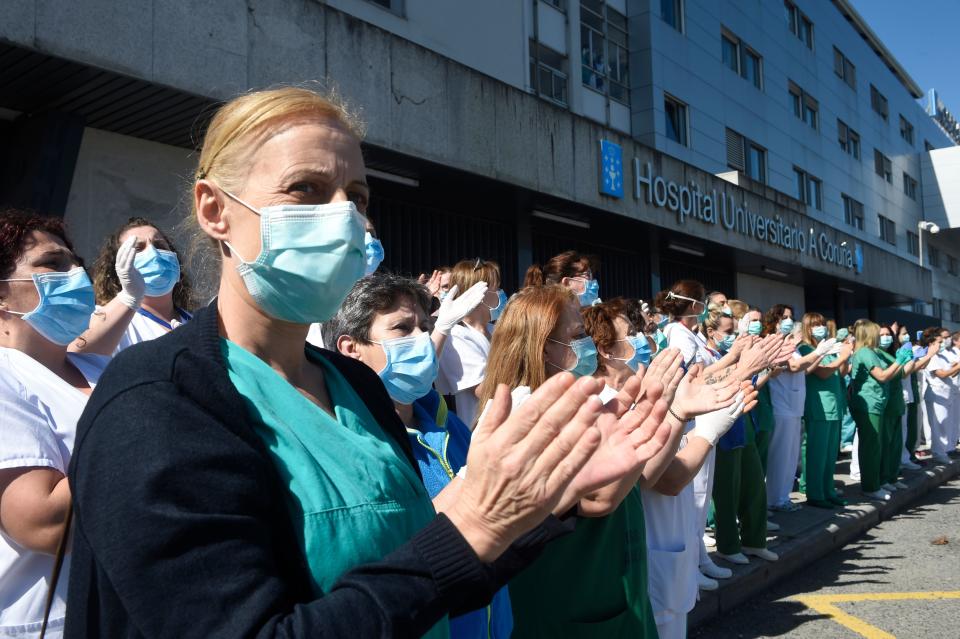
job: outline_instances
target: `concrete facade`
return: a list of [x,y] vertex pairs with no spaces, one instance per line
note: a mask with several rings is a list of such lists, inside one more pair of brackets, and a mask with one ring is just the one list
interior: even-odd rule
[[[569,74],[570,104],[566,108],[531,94],[526,44],[535,23],[539,37],[560,46],[565,36],[568,53],[580,50],[577,3],[569,0],[563,13],[540,1],[521,10],[505,0],[475,11],[461,2],[440,3],[406,0],[402,17],[367,0],[318,2],[213,0],[198,8],[170,0],[139,0],[118,6],[108,1],[16,0],[0,7],[0,40],[210,98],[223,99],[247,88],[316,80],[335,87],[363,112],[372,145],[584,207],[678,231],[766,260],[834,276],[911,299],[934,294],[929,269],[919,270],[913,257],[876,240],[869,233],[871,211],[889,209],[900,233],[919,219],[920,203],[901,202],[898,171],[905,166],[920,178],[919,153],[897,148],[897,130],[876,133],[894,162],[894,185],[874,184],[870,117],[878,119],[869,106],[870,59],[858,60],[858,91],[854,93],[832,72],[828,14],[811,11],[821,45],[814,52],[772,53],[795,45],[785,37],[761,37],[765,27],[784,26],[778,3],[751,3],[760,21],[729,3],[685,2],[685,35],[661,23],[658,2],[619,2],[630,21],[632,123],[624,128],[606,104],[600,113],[585,114],[592,91],[581,86],[578,63]],[[86,252],[125,215],[145,211],[161,220],[179,220],[184,211],[180,195],[192,160],[181,148],[113,139],[109,133],[88,130],[83,142],[66,214]],[[728,230],[721,224],[685,218],[633,196],[634,160],[665,179],[727,194],[750,211],[826,236],[832,245],[862,246],[863,273]],[[739,187],[714,175],[723,171],[723,127],[733,128],[768,146],[768,184]],[[739,84],[746,82],[719,64],[719,30],[721,23],[764,54],[764,95],[752,100]],[[786,72],[777,69],[795,64],[814,76],[788,76],[820,99],[821,131],[808,133],[786,108]],[[621,199],[600,195],[598,141],[618,142],[623,152],[627,196]],[[691,143],[683,149],[663,137],[662,92],[665,88],[691,105]],[[835,116],[844,101],[859,104],[860,118],[848,121],[862,136],[860,167],[846,166],[835,141]],[[812,211],[792,197],[787,179],[795,163],[824,180],[824,212]],[[863,189],[850,194],[864,203],[868,227],[863,233],[845,226],[835,210],[842,189]],[[891,122],[917,105],[899,100],[896,87],[881,83],[890,102]],[[470,16],[469,24],[443,29],[462,10]],[[912,116],[919,145],[928,131],[919,116]],[[651,58],[648,84],[643,79],[643,54]],[[667,56],[666,42],[687,52]]]

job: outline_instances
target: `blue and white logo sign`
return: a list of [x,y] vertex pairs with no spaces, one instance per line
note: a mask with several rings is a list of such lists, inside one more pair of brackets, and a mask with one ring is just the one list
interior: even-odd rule
[[855,268],[856,273],[862,273],[864,261],[864,256],[862,247],[858,242],[855,246],[854,256]]
[[618,144],[605,140],[600,140],[600,170],[601,174],[600,187],[600,192],[621,199],[624,195],[623,182],[623,171],[622,148]]

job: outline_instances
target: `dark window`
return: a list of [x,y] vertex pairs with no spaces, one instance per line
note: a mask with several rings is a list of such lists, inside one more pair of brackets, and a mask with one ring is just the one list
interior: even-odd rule
[[887,99],[883,94],[879,92],[875,86],[871,84],[870,86],[871,100],[871,105],[874,111],[878,113],[884,120],[887,120],[889,112]]
[[813,24],[808,17],[801,12],[791,1],[785,0],[786,22],[789,30],[805,44],[809,49],[813,50]]
[[842,193],[842,198],[844,209],[844,220],[846,224],[858,229],[863,230],[864,226],[864,221],[863,204]]
[[875,171],[877,175],[885,179],[887,182],[892,184],[892,167],[891,160],[877,149],[875,149]]
[[794,166],[797,194],[797,199],[803,201],[807,206],[812,207],[818,210],[822,210],[822,183],[819,179]]
[[910,144],[913,145],[914,141],[914,126],[900,114],[900,134],[902,138]]
[[903,174],[903,185],[904,193],[913,200],[917,200],[917,192],[918,182],[905,172]]
[[625,103],[629,102],[628,81],[628,67],[627,22],[625,16],[607,5],[601,0],[581,0],[580,12],[581,22],[581,48],[582,82],[585,86],[607,95],[613,99]]
[[879,230],[880,238],[890,244],[896,246],[895,226],[894,222],[890,219],[882,215],[878,215],[879,225]]
[[762,90],[762,57],[754,50],[748,46],[736,36],[724,29],[721,34],[721,55],[723,64],[758,88]]
[[950,309],[951,321],[956,322],[960,322],[960,304],[952,302],[950,304]]
[[788,87],[792,109],[795,116],[802,120],[815,130],[819,129],[819,105],[817,100],[802,90],[799,86],[792,82],[788,82]]
[[661,16],[664,21],[678,31],[683,32],[683,4],[682,0],[661,0]]
[[949,255],[948,258],[948,270],[949,274],[954,275],[960,274],[960,267],[958,267],[958,261],[956,257]]
[[919,236],[915,233],[911,231],[906,231],[907,241],[907,247],[910,254],[915,256],[919,256]]
[[940,267],[940,253],[938,248],[931,245],[929,245],[928,249],[928,253],[929,263],[931,267]]
[[844,55],[840,50],[834,47],[834,72],[851,88],[856,90],[855,66]]
[[683,103],[670,96],[665,94],[664,99],[664,104],[666,131],[666,136],[670,139],[684,146],[688,145],[687,106]]
[[727,161],[729,167],[742,172],[755,181],[766,183],[766,150],[761,146],[730,129],[726,129]]
[[839,144],[842,150],[850,155],[855,159],[860,159],[860,138],[859,134],[849,127],[842,121],[837,119],[838,133],[838,138]]
[[564,71],[566,62],[564,56],[543,45],[531,40],[529,45],[531,53],[530,60],[530,79],[534,90],[538,95],[563,106],[567,106],[567,75]]

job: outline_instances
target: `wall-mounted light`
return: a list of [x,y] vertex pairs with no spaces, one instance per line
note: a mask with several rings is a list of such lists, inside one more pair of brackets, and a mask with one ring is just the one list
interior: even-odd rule
[[699,257],[705,257],[705,253],[702,249],[674,242],[669,242],[668,247],[671,250],[692,255]]
[[784,278],[788,277],[788,273],[774,269],[766,266],[762,266],[761,269],[764,272],[771,275]]
[[531,214],[534,217],[548,220],[581,228],[588,229],[590,228],[590,222],[563,216],[539,210],[533,210]]

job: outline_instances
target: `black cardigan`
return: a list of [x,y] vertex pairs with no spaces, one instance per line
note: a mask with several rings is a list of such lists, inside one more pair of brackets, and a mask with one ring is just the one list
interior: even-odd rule
[[[494,592],[536,557],[546,542],[571,528],[552,517],[517,543],[493,564],[483,564],[451,522],[442,513],[404,545],[380,561],[356,567],[341,577],[329,593],[316,600],[311,593],[305,559],[301,554],[284,499],[285,488],[263,444],[253,430],[240,395],[230,381],[219,345],[219,322],[215,301],[186,325],[161,338],[126,349],[107,367],[81,418],[69,471],[75,517],[65,636],[69,639],[92,637],[392,637],[421,635],[446,614],[455,615],[487,605]],[[378,376],[363,364],[330,351],[318,349],[357,390],[384,431],[398,441],[416,469],[406,433]]]

